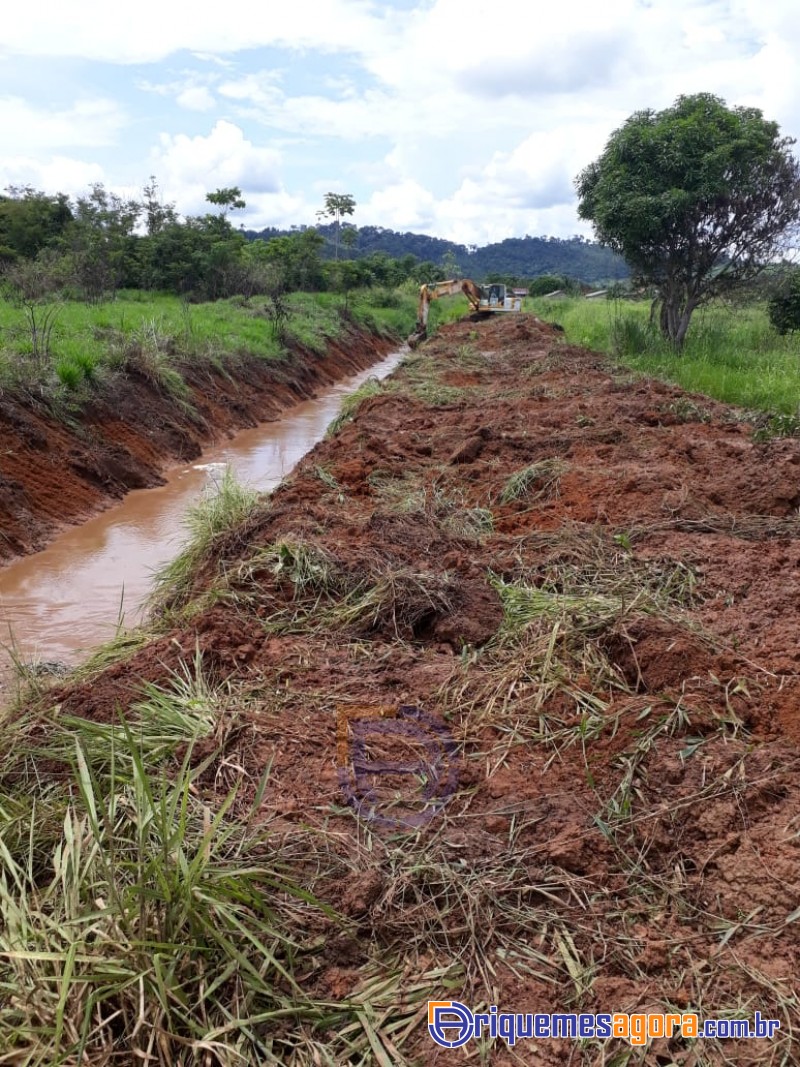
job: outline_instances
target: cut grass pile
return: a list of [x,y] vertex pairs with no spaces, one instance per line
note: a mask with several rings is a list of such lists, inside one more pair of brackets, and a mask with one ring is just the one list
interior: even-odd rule
[[339,413],[332,421],[326,431],[326,437],[332,437],[348,422],[352,420],[362,403],[372,397],[379,395],[384,387],[376,378],[369,378],[361,386],[345,397],[341,405]]
[[568,464],[555,458],[549,458],[527,466],[514,474],[507,480],[500,494],[499,503],[506,504],[522,499],[537,501],[545,500],[557,495],[560,479],[568,468]]
[[237,604],[250,604],[261,608],[262,624],[267,633],[280,634],[348,629],[356,633],[386,632],[395,637],[410,637],[420,622],[450,609],[448,576],[393,565],[373,554],[363,556],[357,568],[343,563],[306,538],[297,536],[260,549],[221,579],[218,587],[220,595]]

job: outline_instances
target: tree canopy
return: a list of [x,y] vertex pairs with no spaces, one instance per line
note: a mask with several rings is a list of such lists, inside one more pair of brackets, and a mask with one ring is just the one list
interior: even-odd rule
[[50,196],[26,186],[9,188],[4,195],[0,195],[0,261],[7,260],[12,261],[18,257],[31,258],[43,249],[56,243],[73,218],[67,195]]
[[800,166],[790,150],[795,140],[780,136],[778,124],[765,120],[758,108],[728,107],[719,97],[703,93],[679,97],[673,106],[660,112],[649,110],[636,112],[611,136],[601,156],[576,177],[580,216],[593,222],[598,240],[623,256],[639,279],[659,289],[661,331],[676,347],[682,345],[695,308],[765,268],[800,217]]

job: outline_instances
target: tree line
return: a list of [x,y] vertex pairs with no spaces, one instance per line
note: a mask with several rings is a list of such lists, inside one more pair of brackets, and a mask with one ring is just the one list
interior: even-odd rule
[[[247,206],[237,186],[207,193],[208,212],[182,219],[173,204],[164,203],[153,177],[138,198],[124,198],[97,183],[83,196],[51,195],[27,186],[8,188],[0,198],[0,264],[6,288],[27,300],[42,299],[56,292],[95,303],[110,298],[121,288],[172,293],[191,300],[212,300],[234,296],[274,295],[299,290],[348,292],[354,288],[372,286],[394,287],[410,279],[421,284],[442,277],[442,266],[407,255],[395,258],[377,249],[357,258],[338,258],[341,216],[354,206],[353,198],[328,193],[324,214],[332,216],[337,230],[336,257],[332,263],[325,258],[327,236],[310,227],[255,240],[233,224],[231,215]],[[348,247],[346,228],[341,233],[341,245]]]
[[173,204],[163,202],[155,177],[150,179],[139,198],[123,198],[98,183],[73,200],[62,194],[51,195],[28,186],[8,188],[0,198],[0,265],[7,292],[28,302],[63,294],[94,303],[109,299],[120,289],[166,292],[197,301],[264,295],[274,298],[296,290],[350,292],[355,289],[374,286],[394,288],[408,281],[421,285],[457,275],[527,286],[535,293],[574,286],[575,273],[592,283],[598,276],[617,277],[626,270],[620,257],[582,239],[527,238],[478,249],[420,235],[403,235],[378,227],[356,227],[344,220],[356,209],[351,194],[326,194],[319,226],[247,232],[231,220],[247,205],[238,186],[207,193],[208,212],[182,219]]

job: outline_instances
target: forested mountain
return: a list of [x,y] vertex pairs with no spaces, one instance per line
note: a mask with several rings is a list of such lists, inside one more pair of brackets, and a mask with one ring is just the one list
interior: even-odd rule
[[492,272],[532,278],[543,274],[562,275],[590,283],[608,282],[627,278],[630,272],[624,261],[609,249],[580,237],[566,239],[527,236],[523,238],[512,238],[480,248],[470,255],[469,262],[479,265],[474,271],[481,276]]
[[[630,272],[623,260],[607,249],[580,236],[564,239],[552,237],[537,237],[511,238],[479,248],[410,232],[402,233],[381,227],[366,226],[356,229],[345,224],[341,232],[340,255],[349,258],[359,258],[375,252],[382,252],[399,259],[408,255],[443,266],[456,266],[462,274],[480,280],[491,274],[530,278],[545,274],[572,277],[591,284],[627,278]],[[334,254],[335,225],[330,224],[316,227],[318,233],[327,239],[321,254],[330,259]],[[293,232],[269,227],[261,232],[245,231],[249,239],[262,238],[266,240]],[[345,243],[347,230],[356,230],[349,248]]]

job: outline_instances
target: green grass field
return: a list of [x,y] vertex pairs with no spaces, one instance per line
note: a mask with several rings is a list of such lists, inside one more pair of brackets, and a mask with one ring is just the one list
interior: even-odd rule
[[[344,298],[336,293],[292,293],[286,299],[289,314],[285,322],[285,344],[277,338],[265,309],[265,298],[235,299],[190,305],[173,296],[130,291],[120,293],[115,300],[97,305],[66,301],[35,308],[34,324],[20,306],[0,300],[0,388],[35,392],[46,396],[71,395],[76,402],[87,389],[101,389],[106,375],[135,367],[178,396],[186,390],[180,368],[189,360],[205,360],[219,364],[244,353],[266,359],[281,359],[292,341],[322,352],[328,339],[342,335]],[[412,331],[416,316],[415,297],[409,292],[362,291],[350,294],[347,307],[351,318],[371,331],[404,336]],[[40,331],[50,325],[48,343]],[[32,328],[40,332],[35,346]]]
[[[44,353],[34,351],[30,324],[22,308],[0,300],[0,388],[69,397],[76,404],[87,390],[102,389],[105,376],[134,367],[179,397],[186,390],[180,368],[189,360],[206,360],[219,365],[244,353],[267,359],[280,359],[292,341],[322,352],[328,339],[342,335],[344,296],[332,293],[293,293],[287,299],[289,314],[285,326],[285,345],[276,338],[262,298],[236,299],[190,305],[173,296],[128,291],[120,293],[115,300],[95,306],[73,301],[50,306],[53,316],[49,346]],[[696,312],[684,351],[676,355],[649,324],[649,303],[642,301],[566,299],[552,302],[542,298],[526,301],[526,309],[564,326],[569,342],[612,354],[633,370],[660,377],[684,387],[748,409],[765,410],[793,418],[800,413],[800,340],[780,336],[769,324],[763,305],[740,308],[713,307]],[[349,294],[346,307],[351,318],[369,330],[405,337],[413,330],[416,318],[416,288],[406,285],[400,290],[359,290]],[[430,329],[462,317],[468,310],[464,297],[449,297],[431,304]]]
[[564,327],[569,342],[613,354],[631,369],[671,381],[690,391],[702,393],[732,404],[794,416],[800,414],[800,340],[789,335],[782,338],[770,325],[763,305],[734,308],[717,305],[695,313],[684,350],[678,355],[668,347],[648,324],[650,306],[647,301],[572,299],[562,300],[535,299],[527,302],[528,308],[545,320],[558,322]]

